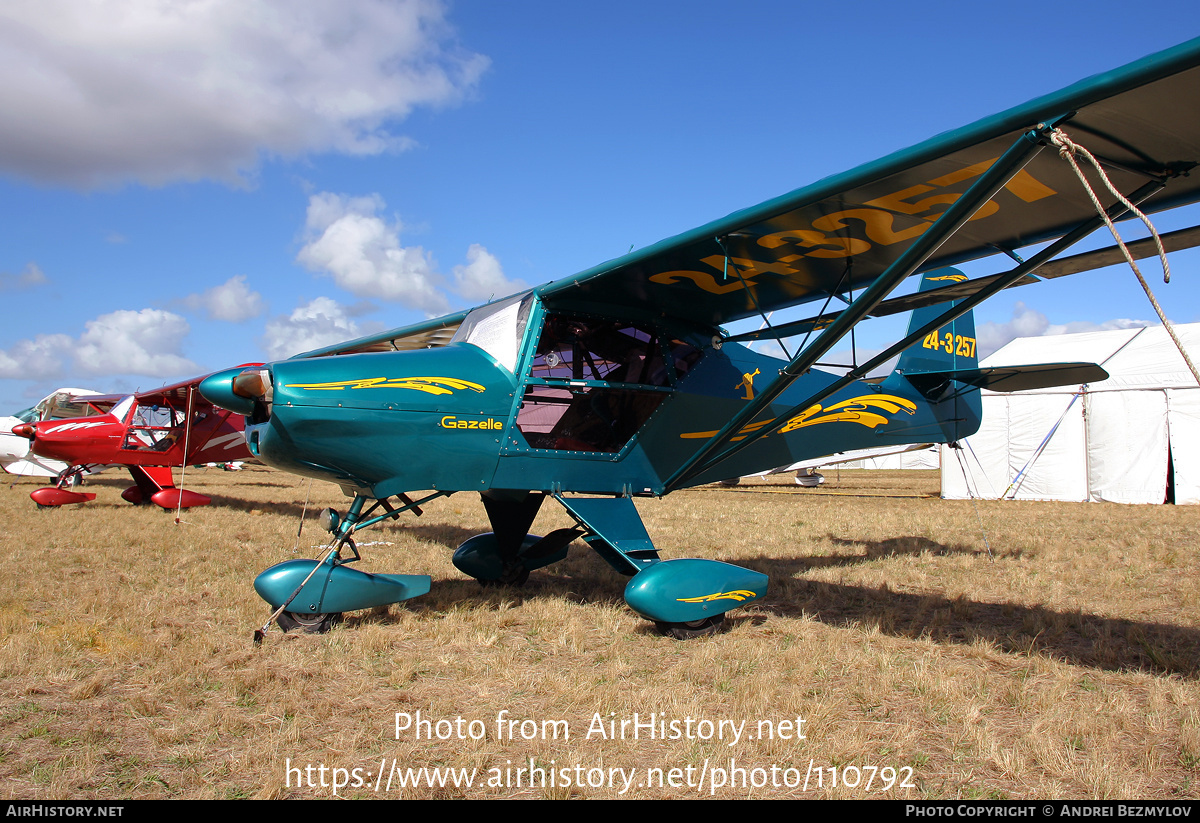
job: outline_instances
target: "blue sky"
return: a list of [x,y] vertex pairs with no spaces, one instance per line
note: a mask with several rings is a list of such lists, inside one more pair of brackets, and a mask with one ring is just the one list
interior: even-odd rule
[[[16,411],[63,384],[110,391],[142,389],[248,361],[274,358],[410,322],[563,276],[1199,35],[1200,10],[1190,2],[1090,3],[1085,8],[1019,0],[1005,4],[839,2],[438,2],[215,0],[204,4],[49,0],[0,9],[0,409]],[[1130,272],[1115,268],[1002,295],[976,312],[981,338],[1094,329],[1154,319]],[[1195,254],[1179,254],[1167,287],[1151,262],[1143,266],[1173,321],[1200,321]],[[860,345],[877,349],[900,330],[885,323],[857,334]],[[1193,209],[1161,218],[1165,230],[1198,223]]]

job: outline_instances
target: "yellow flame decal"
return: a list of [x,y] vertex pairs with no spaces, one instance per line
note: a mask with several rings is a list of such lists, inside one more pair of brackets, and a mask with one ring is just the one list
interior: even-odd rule
[[780,434],[809,426],[832,422],[852,422],[871,428],[888,423],[888,417],[867,410],[873,406],[892,415],[902,411],[911,415],[915,413],[916,405],[911,401],[891,395],[881,394],[856,397],[833,405],[826,410],[818,403],[791,419],[780,430]]
[[963,282],[969,279],[965,274],[954,274],[952,275],[948,275],[926,278],[930,281],[939,281],[950,280],[956,282]]
[[442,377],[417,377],[395,378],[375,377],[357,380],[337,381],[322,383],[298,384],[286,384],[286,388],[298,388],[307,390],[338,391],[345,389],[390,388],[411,389],[437,395],[450,394],[457,390],[470,390],[480,393],[485,391],[484,386],[468,381]]
[[735,590],[728,592],[722,592],[688,598],[678,598],[676,602],[699,603],[712,602],[718,600],[728,599],[740,602],[756,597],[756,592],[749,590]]
[[[788,421],[778,432],[783,433],[809,426],[833,422],[852,422],[871,428],[888,423],[888,418],[867,410],[871,405],[891,414],[903,411],[910,415],[916,412],[916,404],[904,398],[883,394],[874,394],[849,399],[824,409],[820,404],[816,404]],[[757,430],[774,422],[773,419],[749,424],[738,431],[737,435],[731,438],[731,442],[742,440]],[[715,436],[718,432],[713,430],[700,432],[687,432],[679,434],[682,439],[707,439]],[[822,411],[826,414],[817,417]]]

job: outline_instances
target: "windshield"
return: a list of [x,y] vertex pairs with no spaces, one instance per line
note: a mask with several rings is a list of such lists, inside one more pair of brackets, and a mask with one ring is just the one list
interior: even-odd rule
[[109,411],[119,421],[124,422],[126,416],[135,399],[132,395],[122,400]]
[[477,346],[485,351],[509,371],[514,373],[532,302],[532,292],[527,292],[473,310],[468,314],[450,342],[466,342]]

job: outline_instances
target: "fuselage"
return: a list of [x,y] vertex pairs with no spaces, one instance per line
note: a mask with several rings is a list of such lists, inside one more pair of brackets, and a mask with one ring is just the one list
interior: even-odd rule
[[[502,489],[566,490],[601,494],[661,494],[669,477],[737,413],[786,364],[737,344],[713,347],[711,331],[675,328],[653,318],[635,322],[545,308],[529,295],[530,304],[506,325],[470,315],[449,344],[424,349],[299,358],[263,366],[266,376],[247,420],[246,436],[252,454],[276,468],[337,483],[350,491],[376,498],[414,490],[452,491]],[[898,443],[943,441],[964,436],[978,426],[978,412],[966,403],[932,404],[899,375],[880,383],[855,382],[819,404],[798,412],[792,407],[837,378],[815,370],[798,381],[732,439],[735,444],[763,426],[778,422],[781,428],[688,482],[692,486],[841,451]],[[237,370],[212,375],[200,388],[210,401],[238,403],[228,390]]]
[[114,464],[137,466],[179,466],[185,463],[216,462],[245,459],[248,455],[242,433],[242,418],[207,406],[194,412],[190,428],[185,425],[185,414],[166,407],[139,405],[136,397],[128,397],[113,407],[112,412],[59,421],[45,421],[29,424],[32,436],[31,451],[41,457],[61,461],[69,465]]

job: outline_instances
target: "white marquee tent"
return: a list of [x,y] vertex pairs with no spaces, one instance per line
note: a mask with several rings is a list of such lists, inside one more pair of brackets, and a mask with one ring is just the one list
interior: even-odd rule
[[[986,359],[981,365],[1019,365],[1054,362],[1096,362],[1111,374],[1108,380],[1088,385],[1011,393],[983,392],[983,423],[979,432],[963,442],[960,450],[941,447],[942,497],[956,500],[968,497],[1133,503],[1200,503],[1200,389],[1163,327],[1017,339]],[[1200,323],[1174,327],[1194,363],[1200,361],[1200,327]]]
[[841,464],[841,468],[852,469],[879,470],[938,470],[940,463],[939,449],[935,446],[929,446],[902,452],[876,456],[865,456],[858,459]]

